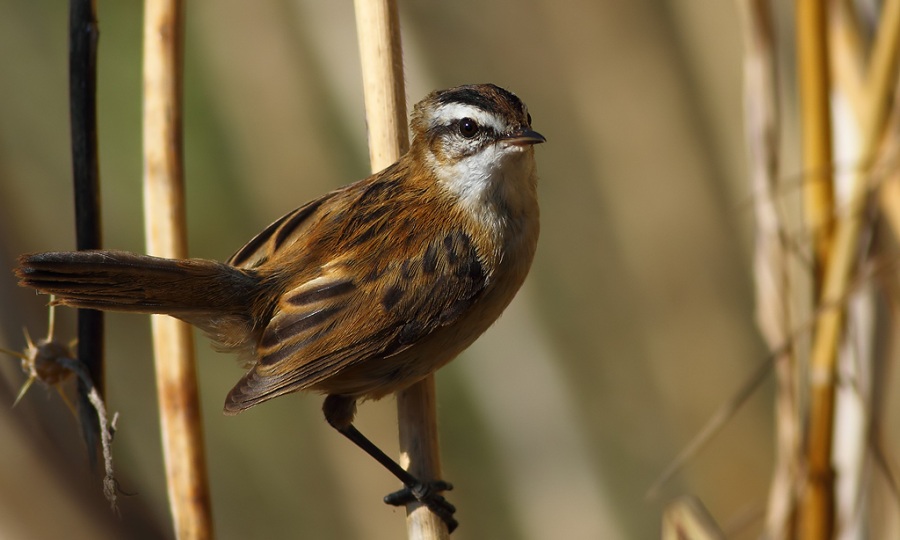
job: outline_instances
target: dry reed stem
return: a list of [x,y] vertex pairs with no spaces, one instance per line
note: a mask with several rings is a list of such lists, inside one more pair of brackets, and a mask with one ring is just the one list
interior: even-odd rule
[[802,147],[803,169],[808,174],[803,185],[805,218],[807,227],[813,236],[813,243],[816,292],[821,279],[821,265],[828,257],[832,236],[832,219],[834,204],[832,147],[830,101],[829,51],[827,27],[827,4],[818,0],[797,0],[796,4],[798,75],[800,115],[802,126]]
[[[878,197],[879,209],[885,217],[885,221],[892,232],[895,240],[900,240],[900,170],[895,166],[890,166],[883,179],[879,182]],[[895,164],[900,157],[900,110],[896,109],[892,113],[891,126],[887,130],[890,135],[882,146],[882,158],[878,161],[882,163]],[[894,98],[900,100],[900,93]]]
[[[430,376],[418,383],[397,394],[397,400],[401,462],[415,477],[422,479],[441,479],[441,469],[436,416],[436,393],[434,376]],[[446,523],[424,505],[416,503],[407,507],[407,530],[408,538],[416,540],[437,540],[450,538]]]
[[[831,93],[827,25],[828,5],[818,0],[796,0],[797,55],[800,114],[802,126],[802,157],[807,179],[804,183],[804,203],[805,225],[813,235],[813,287],[815,298],[819,297],[822,289],[824,264],[830,259],[834,208],[830,99]],[[812,355],[810,367],[810,399],[806,483],[800,507],[801,537],[811,539],[831,538],[834,528],[834,475],[832,466],[835,399],[835,370],[837,355],[836,348],[829,354]],[[841,325],[842,317],[834,317],[835,311],[830,311],[820,319],[820,324],[834,325],[835,333]]]
[[661,527],[661,540],[724,540],[726,536],[702,503],[694,497],[684,495],[667,505],[663,515]]
[[[362,68],[371,165],[373,171],[381,170],[394,162],[408,150],[409,142],[407,127],[403,68],[398,9],[395,0],[354,0]],[[427,481],[441,478],[435,402],[435,383],[432,375],[397,394],[401,464],[420,480]],[[407,538],[418,540],[449,539],[446,524],[425,506],[418,503],[407,504]]]
[[[865,59],[862,52],[863,46],[858,23],[852,16],[851,7],[842,2],[837,24],[833,24],[835,82],[840,88],[856,118],[860,119],[869,114],[867,110],[871,105],[868,100],[866,70]],[[900,239],[900,184],[897,180],[893,164],[897,157],[900,140],[895,129],[886,129],[888,136],[881,146],[876,163],[888,170],[884,178],[877,181],[878,199],[880,207],[895,238]],[[890,0],[883,9],[882,21],[887,20],[887,25],[897,14],[897,2]],[[889,48],[890,39],[885,32],[878,46],[879,50]],[[891,113],[891,122],[898,125],[898,114],[895,107]],[[893,100],[899,99],[896,91]],[[887,54],[886,50],[878,55]]]
[[774,22],[769,2],[762,0],[745,0],[739,3],[744,39],[744,102],[751,185],[754,193],[754,211],[756,224],[754,266],[756,289],[756,316],[757,324],[773,355],[777,391],[775,395],[775,461],[766,512],[765,531],[769,538],[785,538],[792,529],[796,510],[795,488],[799,474],[797,462],[803,433],[799,421],[797,386],[797,359],[793,345],[791,308],[792,286],[788,265],[793,248],[784,241],[789,238],[777,205],[780,179],[778,76]]
[[834,245],[826,265],[820,304],[823,308],[817,320],[810,358],[810,378],[812,387],[807,459],[810,472],[810,492],[804,505],[804,538],[828,538],[832,530],[833,511],[830,487],[832,483],[831,450],[833,435],[833,407],[834,365],[844,328],[844,306],[837,301],[846,297],[856,263],[869,187],[869,174],[886,119],[896,75],[897,41],[900,31],[897,2],[888,2],[884,8],[882,21],[871,58],[866,87],[866,102],[870,104],[860,122],[861,146],[859,166],[853,168],[851,193],[846,210],[837,220]]
[[866,66],[866,47],[861,31],[859,19],[850,0],[843,0],[837,3],[836,9],[829,21],[829,35],[831,43],[832,79],[834,87],[846,97],[855,117],[861,117],[864,104],[864,81]]
[[[866,80],[866,87],[869,102],[876,109],[868,114],[884,119],[887,115],[885,108],[890,106],[889,97],[878,92],[897,78],[898,46],[900,39],[900,0],[886,0],[882,8],[881,27],[873,50],[871,64]],[[896,239],[900,239],[900,185],[895,174],[891,174],[887,180],[881,184],[878,198],[881,211],[884,213]],[[895,146],[885,153],[889,155],[897,150]],[[876,102],[870,100],[879,97],[883,98]],[[894,110],[892,116],[898,113]],[[897,98],[896,91],[893,98]]]
[[363,79],[371,167],[373,172],[381,170],[398,160],[410,148],[406,112],[401,40],[399,29],[399,16],[395,0],[355,0],[355,9]]
[[[146,0],[144,23],[144,195],[147,250],[149,254],[172,258],[187,257],[182,154],[182,64],[183,52],[184,4],[177,0]],[[152,322],[157,386],[169,501],[177,539],[206,539],[213,537],[208,486],[193,349],[192,331],[186,323],[167,316],[153,315]]]

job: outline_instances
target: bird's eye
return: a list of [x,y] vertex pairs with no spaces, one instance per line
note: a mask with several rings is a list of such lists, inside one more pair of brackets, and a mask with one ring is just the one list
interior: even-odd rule
[[478,125],[476,121],[472,119],[467,117],[460,120],[458,126],[459,131],[462,136],[466,138],[472,138],[477,134],[478,130]]

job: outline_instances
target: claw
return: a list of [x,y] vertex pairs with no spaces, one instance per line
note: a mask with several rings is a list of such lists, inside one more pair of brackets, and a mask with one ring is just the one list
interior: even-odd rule
[[405,487],[384,497],[384,503],[394,506],[403,506],[417,501],[422,503],[426,499],[434,496],[444,498],[438,494],[443,491],[449,491],[453,489],[452,483],[440,480],[436,480],[428,483],[424,482]]
[[448,532],[452,533],[458,527],[458,522],[453,516],[456,510],[455,506],[445,499],[439,492],[452,490],[453,486],[448,482],[438,480],[430,482],[419,482],[403,488],[384,497],[384,503],[394,506],[404,506],[410,503],[419,502],[425,505],[433,512],[444,521],[448,528]]

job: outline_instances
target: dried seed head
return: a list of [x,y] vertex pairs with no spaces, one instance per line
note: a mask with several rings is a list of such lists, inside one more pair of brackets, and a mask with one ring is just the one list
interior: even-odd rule
[[53,386],[64,381],[71,376],[72,372],[60,363],[61,358],[71,359],[75,356],[72,350],[67,346],[51,339],[40,339],[36,344],[29,342],[22,360],[22,368],[29,376],[48,385]]

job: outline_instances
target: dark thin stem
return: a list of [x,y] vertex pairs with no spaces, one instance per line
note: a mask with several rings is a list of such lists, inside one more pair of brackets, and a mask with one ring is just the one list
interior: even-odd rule
[[[69,26],[70,51],[69,62],[70,88],[70,111],[77,250],[101,248],[101,218],[100,209],[96,101],[96,63],[99,32],[96,17],[96,8],[93,0],[71,0]],[[103,354],[103,314],[97,310],[78,310],[78,357],[86,366],[101,395],[104,391]],[[88,398],[88,388],[79,382],[78,390],[83,434],[92,460],[97,456],[99,429]]]
[[100,248],[99,176],[96,111],[96,65],[97,43],[99,33],[92,0],[72,0],[70,6],[70,107],[73,171],[75,193],[77,250]]

